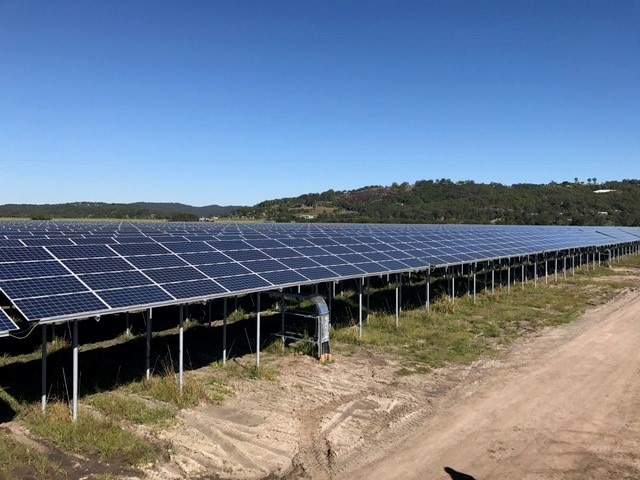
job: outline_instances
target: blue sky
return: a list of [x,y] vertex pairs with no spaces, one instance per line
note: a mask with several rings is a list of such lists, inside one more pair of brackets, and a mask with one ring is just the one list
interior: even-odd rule
[[0,0],[0,203],[176,201],[194,205],[221,204],[251,205],[263,200],[308,193],[437,178],[506,183],[617,179],[640,178],[640,0],[424,1],[319,1],[32,1]]

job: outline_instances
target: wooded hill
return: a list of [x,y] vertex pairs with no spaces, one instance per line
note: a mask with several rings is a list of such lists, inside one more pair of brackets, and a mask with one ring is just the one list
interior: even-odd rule
[[142,202],[125,204],[117,203],[87,202],[77,202],[73,203],[36,205],[22,204],[12,204],[0,205],[0,217],[37,218],[106,218],[129,219],[163,219],[196,220],[202,217],[206,218],[228,214],[239,207],[213,205],[198,207],[177,203],[158,203]]
[[528,184],[503,185],[498,183],[479,184],[472,181],[454,182],[447,179],[418,181],[414,184],[405,183],[388,186],[369,186],[355,190],[345,191],[328,190],[322,193],[302,195],[298,197],[265,201],[252,207],[241,207],[233,212],[233,218],[279,221],[410,223],[521,224],[568,225],[640,225],[640,180],[610,181],[599,183],[591,179],[587,182],[576,182],[551,183],[546,185]]

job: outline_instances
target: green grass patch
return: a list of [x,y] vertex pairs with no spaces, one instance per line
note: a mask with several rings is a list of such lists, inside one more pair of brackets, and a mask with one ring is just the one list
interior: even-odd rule
[[213,362],[211,366],[217,378],[223,377],[222,383],[234,378],[247,379],[260,379],[272,381],[276,379],[277,375],[277,371],[271,367],[266,365],[261,365],[259,368],[254,365],[246,366],[236,361],[232,360],[223,365],[222,362]]
[[12,479],[25,478],[36,480],[62,480],[67,478],[66,472],[61,466],[49,460],[46,455],[36,450],[31,446],[18,442],[2,432],[0,432],[0,478]]
[[118,425],[115,421],[107,417],[100,419],[84,411],[78,418],[76,422],[72,421],[67,405],[60,402],[53,402],[48,405],[46,416],[42,414],[38,404],[25,410],[22,415],[22,419],[31,432],[48,441],[64,451],[96,455],[103,461],[114,462],[121,462],[128,465],[135,466],[153,462],[167,447],[154,444],[147,439],[142,439]]
[[[561,325],[577,318],[590,306],[607,302],[623,289],[634,285],[633,278],[628,281],[606,278],[616,274],[615,270],[603,267],[594,270],[583,270],[556,282],[551,275],[546,283],[539,281],[536,287],[531,281],[526,283],[523,291],[520,284],[511,287],[508,295],[506,286],[496,289],[494,296],[490,291],[479,292],[475,305],[472,299],[466,296],[452,298],[445,295],[437,298],[431,305],[428,313],[422,309],[401,312],[398,328],[395,324],[395,315],[381,312],[370,312],[368,323],[363,323],[362,339],[358,334],[358,324],[332,330],[332,339],[340,349],[344,349],[343,345],[373,345],[401,355],[406,360],[397,373],[401,375],[421,373],[448,363],[468,364],[482,355],[495,353],[501,344],[506,344],[525,334],[549,326]],[[640,265],[640,258],[628,259],[625,269]]]
[[178,374],[174,373],[168,366],[161,375],[152,376],[150,379],[132,383],[127,386],[126,390],[142,397],[166,403],[174,406],[180,409],[193,407],[198,405],[203,402],[214,400],[205,383],[197,378],[193,372],[184,372],[183,381],[183,389],[180,391],[178,379]]
[[110,393],[100,393],[89,396],[84,401],[108,417],[115,420],[125,420],[134,424],[160,426],[165,426],[169,424],[171,420],[175,418],[176,413],[176,409],[163,406],[157,407],[150,406],[142,400],[129,396],[124,396],[112,392]]

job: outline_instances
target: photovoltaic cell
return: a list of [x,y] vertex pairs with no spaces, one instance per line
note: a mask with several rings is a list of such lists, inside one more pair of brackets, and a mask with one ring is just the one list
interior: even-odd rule
[[309,268],[299,269],[298,272],[310,280],[324,280],[333,278],[336,275],[328,269],[323,267],[319,267],[315,268]]
[[210,245],[202,241],[195,241],[191,242],[171,242],[163,243],[163,246],[176,253],[185,253],[206,252],[215,250]]
[[285,265],[275,260],[259,260],[255,261],[240,262],[243,266],[252,272],[256,273],[260,273],[270,271],[285,270],[289,268]]

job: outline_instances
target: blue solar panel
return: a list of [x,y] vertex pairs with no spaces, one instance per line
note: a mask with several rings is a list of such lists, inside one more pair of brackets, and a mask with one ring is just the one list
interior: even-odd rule
[[99,273],[132,270],[132,266],[124,260],[118,257],[111,257],[109,258],[94,258],[86,259],[64,260],[63,262],[72,272],[77,274],[92,273]]
[[310,280],[325,280],[334,278],[335,274],[328,269],[323,267],[318,267],[314,268],[309,268],[299,269],[298,272]]
[[52,246],[47,248],[57,259],[73,259],[99,257],[113,257],[118,255],[115,252],[105,245],[76,245],[72,246]]
[[323,256],[315,256],[311,257],[312,260],[323,266],[328,266],[339,265],[347,263],[345,260],[337,256],[329,255]]
[[236,241],[231,240],[227,241],[209,241],[210,245],[221,251],[239,250],[243,250],[254,249],[251,246],[243,241],[238,240]]
[[47,251],[39,247],[21,247],[19,248],[0,248],[0,263],[13,262],[47,260],[52,260],[53,258]]
[[115,272],[88,274],[79,276],[80,279],[93,290],[99,290],[133,286],[140,286],[152,284],[152,281],[144,275],[138,271],[127,271],[125,272]]
[[164,284],[162,287],[177,299],[183,299],[204,297],[226,293],[227,291],[214,281],[206,279],[208,280],[199,280],[176,283]]
[[286,284],[294,285],[306,282],[306,278],[298,273],[292,270],[286,270],[282,271],[274,271],[262,273],[261,277],[265,278],[267,281],[275,285],[288,285]]
[[123,256],[147,255],[162,254],[166,254],[170,252],[167,249],[161,245],[156,243],[145,243],[141,244],[115,244],[111,246],[116,252]]
[[222,277],[232,276],[251,273],[247,268],[237,263],[224,263],[226,264],[204,265],[196,267],[202,272],[209,277],[216,279]]
[[311,267],[316,267],[320,265],[311,259],[304,257],[300,257],[298,258],[290,258],[280,259],[279,261],[288,267],[294,269],[306,268]]
[[360,269],[355,265],[344,264],[346,265],[341,265],[331,266],[330,269],[331,271],[335,272],[338,277],[349,277],[362,275],[364,273],[364,270]]
[[210,245],[202,241],[194,241],[192,242],[169,242],[162,244],[167,248],[173,252],[178,253],[187,253],[206,252],[215,250]]
[[238,292],[268,287],[272,285],[265,280],[256,275],[250,274],[248,275],[243,275],[231,277],[224,277],[215,280],[229,291],[232,292]]
[[225,254],[237,261],[258,260],[270,258],[266,254],[259,250],[238,250],[236,251],[225,251]]
[[171,254],[169,255],[160,255],[138,256],[126,257],[126,260],[137,268],[142,269],[163,268],[183,266],[188,264],[176,255]]
[[231,258],[224,254],[216,251],[201,253],[190,253],[180,254],[180,258],[181,258],[186,262],[192,265],[201,265],[221,263],[227,263],[231,261]]
[[111,308],[116,308],[147,305],[157,303],[166,302],[174,299],[158,286],[145,286],[141,287],[132,287],[109,290],[104,290],[97,293]]
[[252,272],[256,273],[260,273],[270,271],[285,270],[289,268],[285,265],[275,260],[257,260],[253,261],[241,262],[242,265]]
[[173,282],[202,279],[206,277],[193,267],[172,267],[174,268],[151,269],[142,271],[146,275],[159,284]]
[[106,309],[106,306],[93,293],[78,293],[71,294],[13,300],[15,305],[28,320],[38,320],[57,317],[66,316],[88,314]]
[[4,264],[0,263],[0,280],[48,277],[67,275],[70,273],[61,265],[55,261],[38,261],[34,262],[8,263]]
[[89,290],[73,276],[61,276],[53,278],[39,278],[16,280],[4,281],[0,282],[0,288],[9,298],[19,298],[43,296],[47,296],[65,293],[81,292]]
[[18,330],[18,328],[14,321],[13,321],[3,309],[0,309],[0,336],[6,336],[10,332]]

